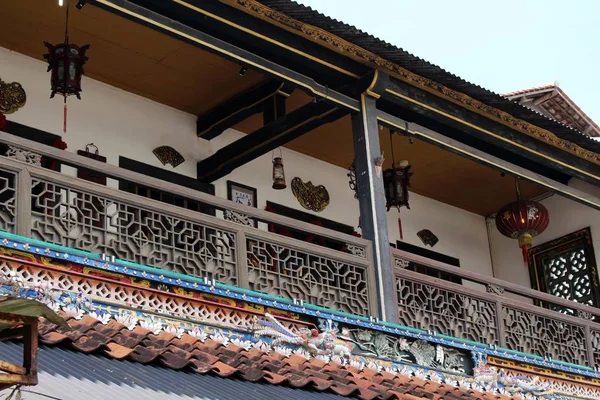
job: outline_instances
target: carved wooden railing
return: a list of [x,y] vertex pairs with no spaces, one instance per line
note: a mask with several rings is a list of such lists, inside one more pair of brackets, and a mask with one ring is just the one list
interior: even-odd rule
[[[576,364],[594,366],[600,366],[600,309],[580,304],[518,285],[469,271],[392,248],[392,261],[395,267],[395,276],[398,304],[398,317],[401,324],[455,337]],[[413,271],[425,269],[429,270],[427,274]],[[432,275],[443,276],[447,279],[439,279]]]
[[360,315],[376,315],[376,293],[374,286],[371,246],[369,241],[222,199],[184,187],[0,132],[0,142],[75,167],[95,171],[110,178],[168,192],[214,208],[224,213],[238,213],[259,221],[280,225],[346,244],[343,252],[282,236],[259,229],[164,203],[79,179],[23,162],[4,157],[0,158],[0,230],[72,248],[88,251],[150,266],[215,280],[220,282]]

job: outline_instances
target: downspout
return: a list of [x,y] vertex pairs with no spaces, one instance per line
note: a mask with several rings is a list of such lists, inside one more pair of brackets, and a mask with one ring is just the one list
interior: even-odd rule
[[486,227],[487,231],[487,236],[489,253],[492,272],[492,277],[496,278],[497,276],[496,275],[494,263],[494,256],[492,238],[492,226],[494,223],[495,218],[495,214],[493,214],[485,218]]

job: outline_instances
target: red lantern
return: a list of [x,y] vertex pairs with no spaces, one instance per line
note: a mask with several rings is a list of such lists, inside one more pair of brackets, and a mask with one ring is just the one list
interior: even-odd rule
[[535,201],[523,200],[520,197],[520,193],[517,181],[517,201],[509,203],[500,209],[496,215],[496,225],[499,232],[505,236],[514,239],[518,239],[519,246],[522,250],[524,263],[527,265],[528,259],[528,251],[532,246],[532,239],[544,231],[547,227],[549,223],[549,214],[546,208],[541,204]]

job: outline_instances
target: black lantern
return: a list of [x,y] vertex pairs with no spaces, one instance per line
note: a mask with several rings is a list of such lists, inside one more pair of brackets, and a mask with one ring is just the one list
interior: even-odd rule
[[43,42],[48,49],[48,53],[43,56],[48,62],[48,72],[51,72],[51,99],[58,93],[64,97],[64,118],[63,131],[67,133],[67,97],[73,95],[80,99],[81,87],[81,80],[84,72],[83,67],[87,60],[86,54],[89,44],[82,47],[69,43],[68,31],[69,17],[69,5],[67,0],[65,7],[66,11],[65,40],[62,44],[53,45],[47,42]]
[[383,176],[387,211],[389,211],[391,207],[397,207],[398,211],[403,205],[410,209],[408,202],[409,193],[408,188],[410,185],[410,178],[413,173],[409,171],[411,167],[407,161],[403,160],[396,166],[394,155],[392,138],[393,136],[393,131],[390,131],[390,138],[392,158],[392,168],[388,169],[383,172]]
[[83,66],[88,59],[85,54],[90,45],[81,47],[68,43],[68,37],[65,42],[55,46],[47,42],[43,42],[48,49],[48,54],[43,56],[48,62],[48,72],[51,72],[51,99],[57,93],[66,98],[71,95],[75,95],[79,99],[81,98],[80,94],[81,90],[81,80],[84,72]]

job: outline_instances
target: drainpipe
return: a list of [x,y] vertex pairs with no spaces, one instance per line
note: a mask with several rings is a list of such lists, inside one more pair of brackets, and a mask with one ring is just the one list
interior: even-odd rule
[[485,221],[487,230],[487,235],[489,252],[492,271],[492,277],[496,278],[496,275],[494,263],[494,256],[492,240],[492,227],[494,224],[495,214],[485,217]]

